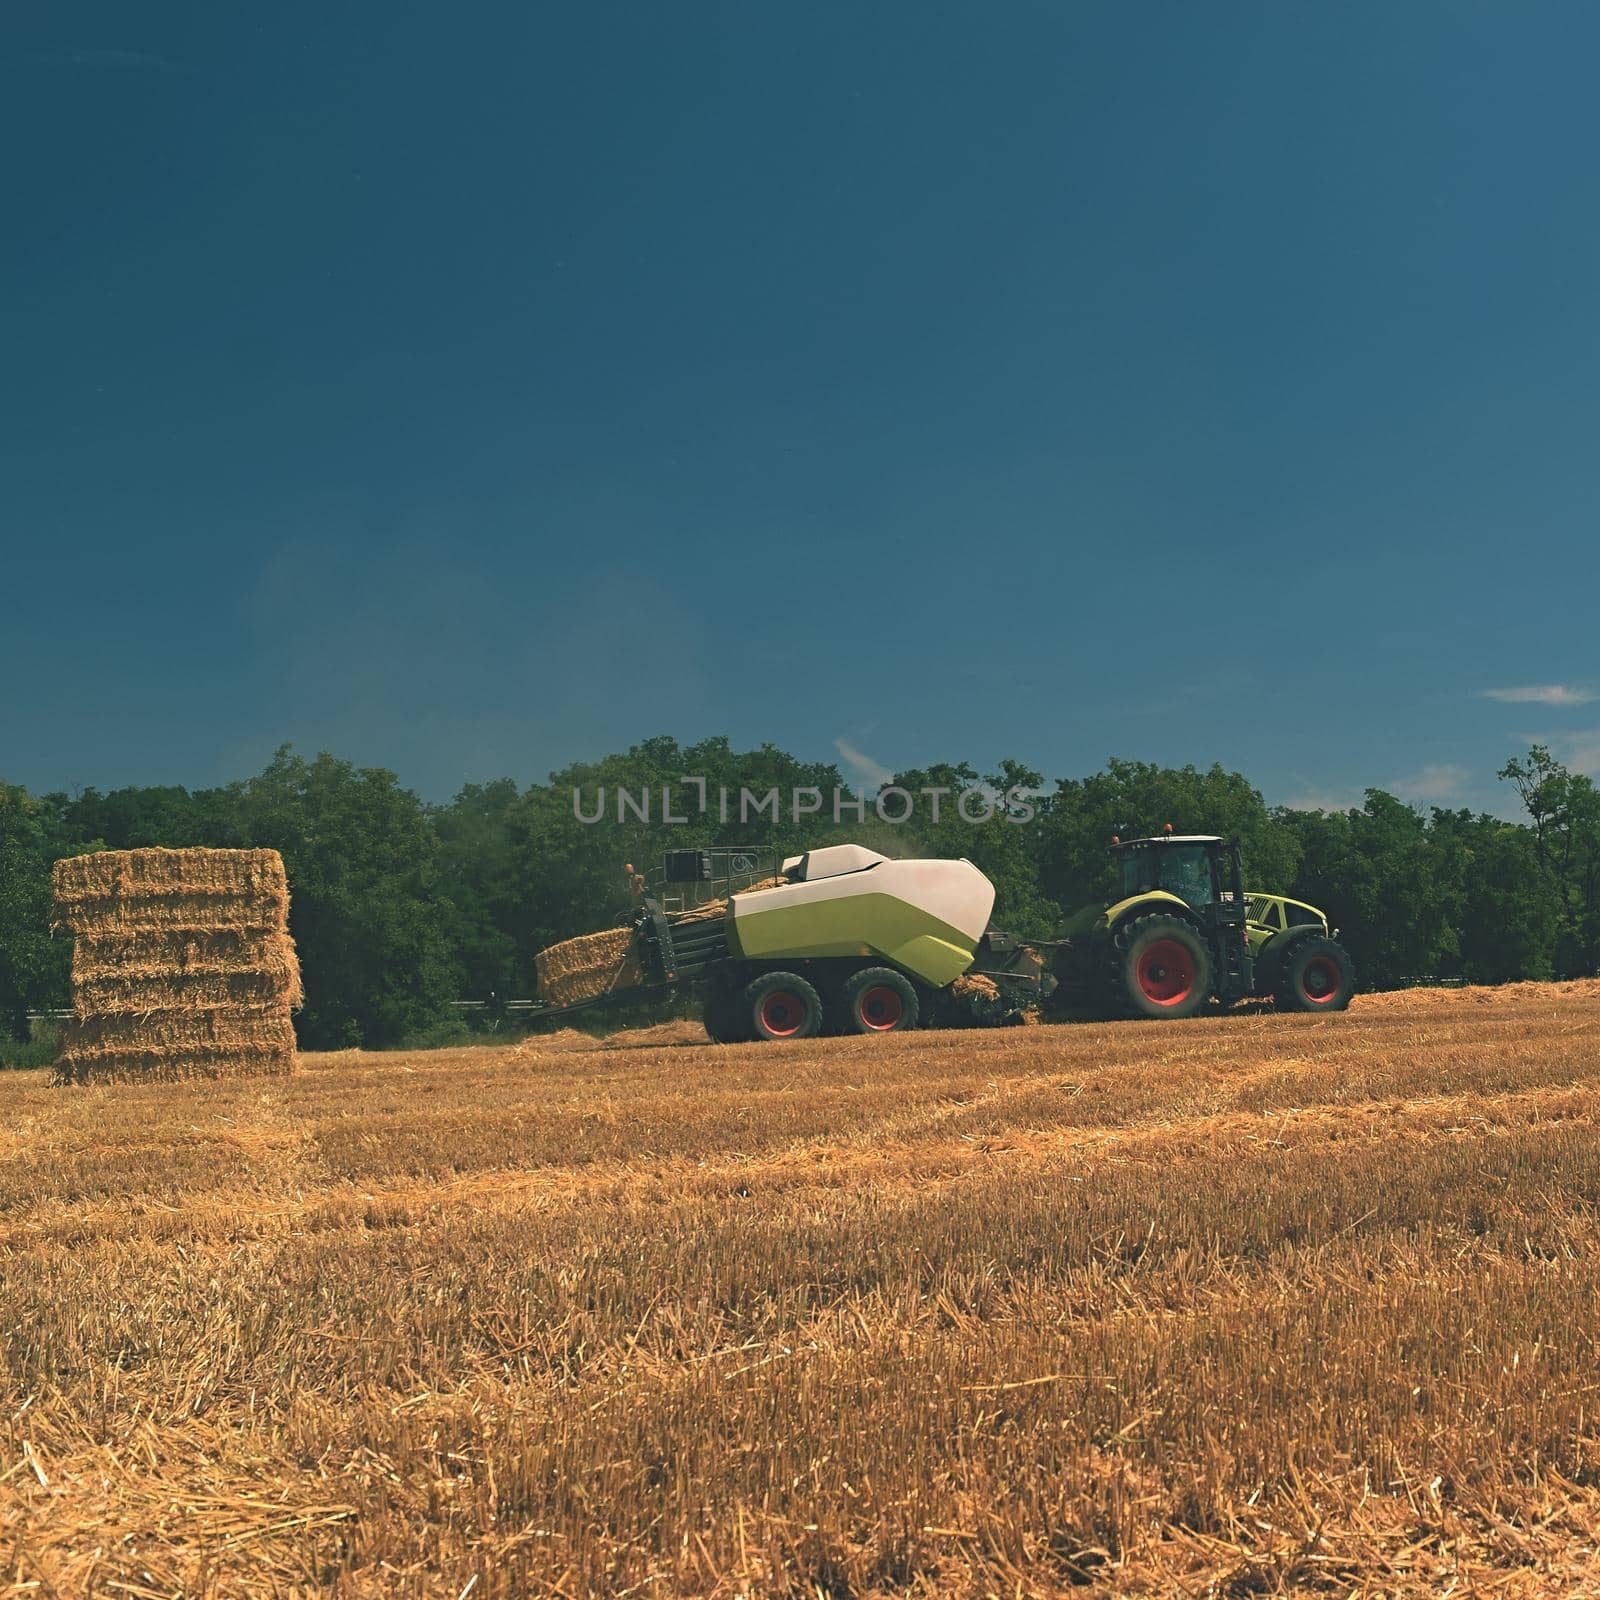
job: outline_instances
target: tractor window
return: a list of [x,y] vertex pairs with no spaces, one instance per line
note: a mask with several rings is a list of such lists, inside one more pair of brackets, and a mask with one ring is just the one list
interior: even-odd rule
[[1155,866],[1148,851],[1133,851],[1123,855],[1120,863],[1121,877],[1121,898],[1129,898],[1148,891],[1155,887]]
[[1210,905],[1216,897],[1210,857],[1206,849],[1187,846],[1164,847],[1158,852],[1161,858],[1161,886],[1192,906]]
[[1212,904],[1216,897],[1209,854],[1204,847],[1174,846],[1156,846],[1127,852],[1121,861],[1122,895],[1125,899],[1160,887],[1196,907]]

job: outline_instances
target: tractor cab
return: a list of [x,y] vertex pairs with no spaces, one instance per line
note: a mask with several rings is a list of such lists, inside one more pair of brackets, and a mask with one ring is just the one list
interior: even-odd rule
[[1119,899],[1105,915],[1113,924],[1138,907],[1159,914],[1162,902],[1180,901],[1197,926],[1210,952],[1212,993],[1226,1002],[1250,993],[1252,986],[1251,955],[1245,934],[1246,902],[1242,886],[1242,863],[1238,842],[1211,835],[1174,835],[1169,828],[1158,836],[1124,842],[1116,838],[1110,849],[1120,868]]
[[1166,834],[1152,838],[1113,843],[1112,852],[1119,864],[1121,902],[1159,890],[1175,896],[1197,911],[1216,905],[1239,906],[1243,902],[1241,857],[1237,842],[1206,835],[1177,836]]

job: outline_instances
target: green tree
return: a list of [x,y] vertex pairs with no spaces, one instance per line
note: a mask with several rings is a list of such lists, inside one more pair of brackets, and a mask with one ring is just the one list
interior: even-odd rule
[[391,1044],[442,1019],[460,978],[449,944],[451,909],[441,895],[438,878],[438,840],[427,809],[390,771],[358,768],[325,753],[309,763],[283,746],[262,774],[230,788],[239,844],[277,848],[283,854],[291,890],[291,929],[300,952],[306,981],[306,1002],[297,1031],[308,1049]]
[[47,795],[70,834],[100,840],[104,848],[120,850],[147,847],[182,848],[196,846],[227,847],[238,842],[238,808],[235,793],[223,788],[192,792],[180,786],[134,786],[103,793],[91,787],[75,797]]
[[526,971],[532,956],[529,894],[536,880],[518,850],[517,821],[523,794],[514,780],[503,779],[485,784],[468,784],[451,803],[435,812],[432,823],[439,840],[439,884],[449,910],[450,944],[463,974],[463,998],[518,997],[527,993]]
[[1561,933],[1557,949],[1557,966],[1563,973],[1592,974],[1600,967],[1600,791],[1589,777],[1571,772],[1544,746],[1535,744],[1525,760],[1513,757],[1497,775],[1513,784],[1531,821],[1535,856],[1559,902]]
[[1117,884],[1116,870],[1107,850],[1113,837],[1150,837],[1170,822],[1178,833],[1214,834],[1241,841],[1248,888],[1280,888],[1292,880],[1299,859],[1295,831],[1269,810],[1260,794],[1244,776],[1215,764],[1204,772],[1191,765],[1178,769],[1112,758],[1104,770],[1082,779],[1060,779],[1042,820],[1039,856],[1043,891],[1068,911],[1085,905],[1105,903]]
[[1552,976],[1554,956],[1561,929],[1561,908],[1558,898],[1550,893],[1529,829],[1484,818],[1487,827],[1465,862],[1461,946],[1463,976],[1474,983],[1498,983],[1521,979],[1547,979]]
[[1381,790],[1371,789],[1362,809],[1338,813],[1279,811],[1279,821],[1297,835],[1301,860],[1289,893],[1324,910],[1353,957],[1363,987],[1391,987],[1404,978],[1436,974],[1455,949],[1456,939],[1449,918],[1449,903],[1427,823],[1419,811]]
[[75,842],[52,804],[32,798],[22,788],[0,782],[0,1026],[18,1043],[30,1039],[28,1011],[63,1008],[67,1003],[71,939],[52,935],[52,865],[58,858],[98,846],[97,841]]

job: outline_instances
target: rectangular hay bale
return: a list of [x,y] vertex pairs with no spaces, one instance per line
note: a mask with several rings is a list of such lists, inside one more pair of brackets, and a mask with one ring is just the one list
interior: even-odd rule
[[115,896],[134,898],[183,890],[273,899],[287,890],[281,854],[274,849],[150,848],[96,852],[57,861],[53,871],[53,889],[59,903]]
[[608,929],[563,942],[538,953],[534,958],[539,996],[554,1004],[568,1004],[632,985],[638,978],[638,964],[631,950],[632,930],[626,927]]
[[281,973],[269,971],[206,971],[193,969],[178,973],[99,978],[80,982],[73,987],[73,1007],[78,1019],[127,1014],[136,1016],[171,1009],[237,1007],[275,1005],[287,1009],[290,1004],[288,979]]
[[169,1048],[128,1044],[120,1047],[78,1048],[65,1041],[54,1067],[54,1081],[59,1084],[86,1083],[174,1082],[190,1079],[293,1074],[298,1064],[291,1027],[286,1040],[194,1045]]
[[250,1006],[178,1007],[139,1012],[114,1013],[72,1018],[64,1029],[63,1046],[82,1051],[135,1048],[178,1049],[187,1046],[278,1044],[293,1041],[293,1025],[286,1008],[276,1004]]
[[288,888],[281,858],[275,850],[141,849],[128,851],[103,851],[57,861],[53,870],[56,924],[78,934],[143,929],[192,928],[282,929],[287,925]]
[[147,930],[80,935],[75,939],[70,973],[74,1008],[80,1016],[119,1011],[141,1011],[182,1004],[204,1006],[277,1000],[292,1010],[304,1001],[294,940],[285,932],[231,929],[209,930]]

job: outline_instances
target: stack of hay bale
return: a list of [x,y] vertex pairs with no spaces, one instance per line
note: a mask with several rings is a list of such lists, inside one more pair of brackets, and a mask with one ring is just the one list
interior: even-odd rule
[[74,1015],[64,1028],[55,1072],[59,1081],[100,1082],[289,1073],[295,1068],[295,1041],[290,1014],[302,1001],[298,962],[288,930],[288,887],[281,858],[275,850],[150,849],[89,854],[57,862],[54,871],[55,922],[75,934],[71,976]]

